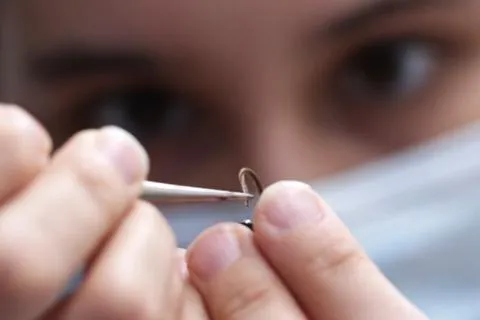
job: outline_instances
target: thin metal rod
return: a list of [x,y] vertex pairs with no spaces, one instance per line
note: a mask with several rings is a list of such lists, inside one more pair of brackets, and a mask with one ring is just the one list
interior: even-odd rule
[[[252,193],[250,192],[249,183],[246,181],[249,180],[256,190],[256,196],[260,197],[264,189],[262,184],[258,176],[255,171],[249,168],[242,168],[239,173],[238,178],[239,176],[239,181],[243,192],[248,193]],[[240,223],[253,231],[254,227],[253,221],[250,219],[246,219]],[[249,207],[250,201],[253,198],[249,198],[245,200],[246,207]]]
[[[261,195],[263,191],[263,187],[258,176],[255,171],[249,168],[246,167],[241,169],[238,175],[239,181],[243,192],[251,194],[249,193],[255,194],[251,192],[250,193],[250,188],[247,179],[249,179],[256,190],[255,191],[256,195],[259,196]],[[251,198],[249,198],[245,200],[245,206],[249,208]]]
[[144,181],[143,184],[141,197],[146,200],[154,202],[197,202],[220,201],[226,201],[230,200],[245,201],[254,197],[252,194],[245,192],[237,192],[224,190],[204,188],[171,184],[149,181]]

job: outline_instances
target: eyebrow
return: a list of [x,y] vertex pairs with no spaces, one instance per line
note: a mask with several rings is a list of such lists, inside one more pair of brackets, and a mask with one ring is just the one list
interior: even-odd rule
[[386,16],[411,11],[425,9],[430,7],[447,6],[466,2],[468,0],[386,0],[374,0],[372,4],[365,6],[364,8],[358,9],[353,13],[330,23],[324,32],[327,37],[331,38],[347,34],[372,22]]
[[158,64],[153,58],[146,54],[139,52],[110,50],[104,49],[100,50],[96,49],[91,50],[85,49],[70,48],[66,49],[59,49],[48,52],[32,58],[28,63],[27,71],[33,79],[48,83],[71,80],[81,77],[109,73],[131,73],[151,74],[155,72]]
[[[107,73],[138,73],[150,75],[158,68],[158,62],[147,54],[141,52],[104,49],[95,49],[68,47],[61,49],[56,49],[51,52],[43,53],[29,60],[27,68],[27,72],[33,79],[48,83],[70,80],[85,76]],[[355,11],[351,14],[329,23],[326,29],[322,29],[320,33],[329,38],[335,38],[349,33],[382,17],[407,11],[417,10],[440,5],[444,6],[462,3],[470,0],[372,0],[373,3]]]

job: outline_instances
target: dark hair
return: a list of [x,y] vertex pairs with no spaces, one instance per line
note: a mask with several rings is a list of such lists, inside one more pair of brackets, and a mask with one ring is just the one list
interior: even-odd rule
[[12,34],[11,32],[14,28],[13,23],[15,18],[13,14],[14,9],[13,5],[19,2],[12,0],[0,0],[0,102],[7,102],[8,96],[5,91],[6,85],[6,78],[8,77],[6,67],[8,65],[7,60],[9,60],[9,56],[10,52],[6,51],[9,49],[7,43]]

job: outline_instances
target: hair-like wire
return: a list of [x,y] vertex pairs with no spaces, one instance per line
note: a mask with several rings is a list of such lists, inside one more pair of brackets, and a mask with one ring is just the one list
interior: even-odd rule
[[[261,195],[264,189],[256,172],[249,168],[242,168],[238,175],[241,187],[244,193],[248,193],[259,196]],[[250,219],[240,222],[245,226],[253,231],[253,223]],[[249,185],[249,180],[255,188],[255,193],[251,192]],[[250,201],[252,199],[247,199],[244,206],[249,207]]]

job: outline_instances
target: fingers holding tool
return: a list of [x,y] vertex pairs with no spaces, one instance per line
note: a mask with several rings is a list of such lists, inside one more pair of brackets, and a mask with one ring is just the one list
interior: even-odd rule
[[252,232],[240,224],[221,224],[206,231],[190,246],[187,258],[191,280],[202,295],[212,319],[224,320],[243,319],[256,320],[271,319],[286,320],[307,319],[288,290],[258,250],[253,240]]
[[[51,157],[50,153],[52,144],[48,133],[26,112],[17,107],[0,106],[0,209],[0,313],[5,320],[30,319],[207,319],[201,296],[186,280],[186,275],[181,272],[185,259],[177,250],[173,233],[163,216],[151,205],[138,199],[148,171],[148,157],[138,142],[128,133],[118,128],[108,127],[98,130],[89,130],[78,133]],[[84,281],[76,292],[62,301],[58,300],[71,277],[82,267],[86,269]]]
[[240,179],[243,191],[248,192],[247,178],[251,180],[261,195],[256,207],[253,222],[244,220],[243,224],[255,231],[233,224],[219,225],[208,230],[199,237],[189,249],[188,260],[190,272],[194,284],[201,293],[213,319],[333,319],[337,320],[358,319],[402,319],[423,320],[427,318],[405,298],[396,289],[382,274],[336,215],[308,185],[298,182],[279,182],[263,190],[256,174],[248,168],[240,171]]
[[[202,295],[212,318],[225,320],[236,319],[306,319],[299,306],[256,247],[252,232],[248,229],[253,229],[253,223],[249,220],[244,220],[242,226],[238,224],[224,224],[216,226],[204,232],[194,243],[190,248],[187,257],[188,264],[192,281]],[[238,175],[243,193],[249,193],[254,188],[258,196],[262,193],[263,188],[255,172],[248,168],[243,168]],[[249,206],[249,199],[245,204]]]

